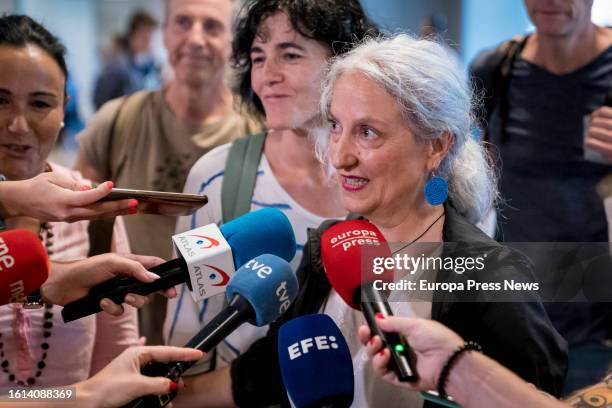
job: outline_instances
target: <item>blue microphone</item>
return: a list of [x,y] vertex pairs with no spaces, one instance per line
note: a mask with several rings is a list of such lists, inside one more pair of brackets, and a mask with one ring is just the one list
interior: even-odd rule
[[[256,257],[241,267],[231,279],[226,290],[226,296],[229,304],[191,339],[185,346],[208,352],[220,343],[227,336],[246,321],[258,326],[266,325],[277,319],[291,304],[297,295],[298,289],[298,282],[288,262],[274,255],[267,254]],[[141,373],[150,376],[161,376],[177,381],[185,371],[195,364],[192,360],[166,363],[153,362],[143,366]],[[177,394],[176,390],[165,396],[148,396],[142,397],[127,404],[124,408],[141,408],[162,407],[168,404]]]
[[[227,223],[220,227],[221,233],[231,248],[235,268],[238,269],[248,261],[262,254],[273,254],[289,262],[293,259],[296,251],[296,243],[293,229],[286,215],[276,208],[266,208],[246,214]],[[69,322],[101,311],[100,302],[103,298],[107,298],[118,304],[123,303],[125,296],[129,293],[145,295],[168,289],[182,283],[191,282],[189,269],[184,258],[179,257],[149,269],[161,278],[147,284],[134,278],[122,277],[116,277],[101,283],[90,289],[87,296],[67,304],[62,311],[63,322]],[[225,276],[229,279],[226,273],[221,271]]]
[[294,232],[290,222],[283,212],[275,208],[264,208],[244,215],[220,226],[221,232],[231,247],[236,268],[240,267],[250,260],[262,254],[273,254],[291,263],[296,251],[296,242]]
[[283,381],[290,399],[296,408],[346,408],[352,404],[354,391],[354,378],[352,360],[348,346],[342,334],[339,329],[329,316],[320,314],[313,314],[299,317],[287,322],[279,329],[278,340],[278,348],[279,362]]

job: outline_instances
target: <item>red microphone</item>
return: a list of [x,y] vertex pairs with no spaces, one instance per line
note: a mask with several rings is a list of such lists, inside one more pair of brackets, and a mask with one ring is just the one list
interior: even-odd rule
[[11,230],[0,233],[0,305],[22,301],[25,296],[38,289],[47,279],[50,267],[49,258],[40,240],[33,232],[26,230]]
[[381,339],[384,347],[390,348],[391,358],[388,368],[396,373],[398,380],[414,382],[418,379],[416,368],[416,356],[405,340],[396,333],[382,332],[375,323],[375,316],[380,313],[385,316],[393,316],[389,305],[381,293],[374,288],[373,282],[378,280],[384,282],[393,282],[394,270],[385,268],[379,273],[373,272],[374,258],[386,258],[392,255],[383,235],[375,225],[365,220],[352,220],[338,223],[324,232],[321,239],[321,257],[327,277],[331,285],[342,298],[350,307],[362,311],[373,335],[378,335]]

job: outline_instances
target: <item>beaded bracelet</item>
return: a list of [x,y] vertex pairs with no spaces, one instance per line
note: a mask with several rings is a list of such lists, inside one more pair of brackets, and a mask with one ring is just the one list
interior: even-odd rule
[[471,341],[466,341],[462,346],[458,347],[448,359],[445,364],[443,368],[439,377],[437,387],[438,393],[441,398],[448,398],[445,390],[445,384],[448,378],[451,369],[454,364],[463,353],[467,351],[473,351],[482,352],[482,347],[478,343]]

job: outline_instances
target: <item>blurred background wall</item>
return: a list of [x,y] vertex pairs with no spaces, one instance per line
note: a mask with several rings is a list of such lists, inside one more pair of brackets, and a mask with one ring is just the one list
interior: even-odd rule
[[[67,47],[71,73],[78,92],[79,112],[85,121],[94,113],[92,96],[95,80],[102,66],[102,50],[109,45],[114,36],[124,32],[131,14],[138,9],[144,9],[161,21],[163,13],[163,0],[0,0],[0,13],[23,13],[38,19],[62,39]],[[444,36],[450,46],[457,50],[460,61],[465,65],[482,49],[493,46],[513,35],[525,32],[531,28],[521,0],[361,0],[372,19],[389,31],[403,30],[418,34],[426,18],[435,15],[443,18],[447,26]],[[612,25],[612,0],[595,0],[593,20],[601,24]],[[165,56],[159,31],[154,36],[154,52],[163,60]]]

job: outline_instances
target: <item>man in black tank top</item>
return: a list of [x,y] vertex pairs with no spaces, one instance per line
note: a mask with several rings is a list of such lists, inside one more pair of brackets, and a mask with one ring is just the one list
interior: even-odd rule
[[[612,30],[594,25],[591,21],[592,0],[570,0],[553,2],[544,0],[524,0],[525,6],[536,31],[524,40],[509,63],[503,80],[486,78],[495,70],[501,48],[482,52],[472,63],[471,70],[475,74],[477,87],[488,81],[497,85],[484,97],[498,98],[487,116],[486,135],[501,159],[500,191],[506,204],[499,217],[499,237],[507,242],[608,242],[608,225],[602,200],[596,193],[596,184],[612,171],[612,106],[612,97]],[[600,380],[612,364],[612,303],[573,303],[547,303],[547,309],[554,324],[571,346],[566,392]]]

